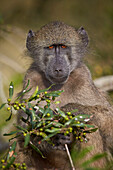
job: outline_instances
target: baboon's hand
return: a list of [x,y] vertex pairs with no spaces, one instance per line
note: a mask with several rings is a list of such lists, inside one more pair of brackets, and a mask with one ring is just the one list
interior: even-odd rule
[[66,136],[63,134],[58,134],[52,139],[54,140],[52,140],[54,144],[53,149],[64,150],[65,150],[65,144],[71,144],[72,140],[72,138],[71,134],[66,135]]

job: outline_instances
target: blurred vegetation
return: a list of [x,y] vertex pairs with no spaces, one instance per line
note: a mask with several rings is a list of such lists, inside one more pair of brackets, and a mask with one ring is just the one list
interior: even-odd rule
[[[7,88],[10,81],[15,82],[15,86],[16,90],[21,89],[21,86],[25,70],[28,68],[30,61],[23,55],[25,48],[25,43],[27,32],[32,28],[35,32],[43,25],[51,21],[56,20],[64,21],[64,22],[77,28],[83,26],[88,32],[90,39],[90,45],[88,54],[86,58],[86,62],[92,73],[93,78],[95,78],[107,75],[112,75],[113,73],[113,12],[113,0],[109,0],[105,1],[101,0],[84,0],[86,1],[80,0],[47,0],[10,0],[12,1],[5,0],[1,0],[0,3],[0,83],[3,87],[0,88],[0,91],[4,90],[4,94],[0,94],[1,98],[0,99],[0,105],[5,100],[4,95],[8,96],[7,95]],[[8,114],[3,111],[0,115],[3,119],[0,118],[0,128],[6,125],[3,121]]]

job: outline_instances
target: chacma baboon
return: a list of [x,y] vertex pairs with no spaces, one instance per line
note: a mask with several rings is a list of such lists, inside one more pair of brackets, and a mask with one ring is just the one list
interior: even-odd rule
[[[31,29],[28,34],[26,46],[28,51],[29,56],[32,57],[33,61],[25,76],[23,88],[25,87],[29,79],[30,81],[30,85],[33,89],[23,97],[27,97],[30,96],[38,85],[40,89],[44,89],[48,87],[52,84],[56,84],[50,90],[64,90],[60,97],[61,103],[58,105],[65,110],[71,110],[77,108],[84,112],[89,114],[94,113],[94,116],[91,121],[99,128],[96,132],[88,135],[89,140],[86,145],[85,143],[79,144],[81,150],[86,146],[92,146],[95,148],[88,154],[86,159],[90,158],[97,153],[107,152],[109,159],[112,157],[113,149],[113,110],[103,93],[97,89],[93,83],[90,72],[86,65],[83,62],[83,58],[87,50],[88,40],[88,36],[86,32],[83,27],[82,27],[77,30],[73,27],[69,26],[62,22],[52,22],[42,27],[39,31],[35,32],[34,33]],[[26,162],[29,168],[34,169],[40,170],[45,169],[55,169],[53,168],[69,170],[70,168],[66,152],[63,150],[56,149],[52,149],[48,144],[44,144],[41,146],[43,151],[47,152],[47,159],[43,159],[39,154],[31,150],[22,151],[24,156],[27,161]],[[93,163],[94,166],[100,167],[104,167],[105,163],[105,159],[103,159]],[[70,141],[65,138],[62,141],[61,145]]]

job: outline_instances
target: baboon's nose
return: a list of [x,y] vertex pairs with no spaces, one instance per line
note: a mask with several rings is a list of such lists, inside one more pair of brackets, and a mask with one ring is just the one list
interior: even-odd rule
[[56,74],[57,73],[62,72],[62,69],[55,69]]
[[63,69],[61,68],[55,68],[54,71],[57,77],[58,76],[62,76],[63,72]]

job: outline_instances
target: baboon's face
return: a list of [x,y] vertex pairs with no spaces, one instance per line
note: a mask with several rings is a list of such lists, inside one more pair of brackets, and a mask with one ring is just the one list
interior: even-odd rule
[[58,82],[58,84],[61,83],[59,84],[65,83],[69,76],[71,67],[70,63],[71,53],[71,48],[62,44],[54,44],[48,47],[44,47],[44,53],[43,60],[45,67],[45,74],[47,78],[48,79],[53,83],[57,84]]
[[76,69],[81,61],[83,55],[86,47],[88,43],[88,38],[87,34],[83,28],[78,29],[77,31],[72,27],[65,24],[61,22],[53,22],[49,24],[48,24],[43,27],[36,33],[32,32],[34,31],[29,31],[27,39],[27,44],[26,44],[32,58],[34,58],[35,65],[43,72],[44,72],[47,79],[51,82],[57,84],[63,84],[67,81],[70,74],[74,69]]

